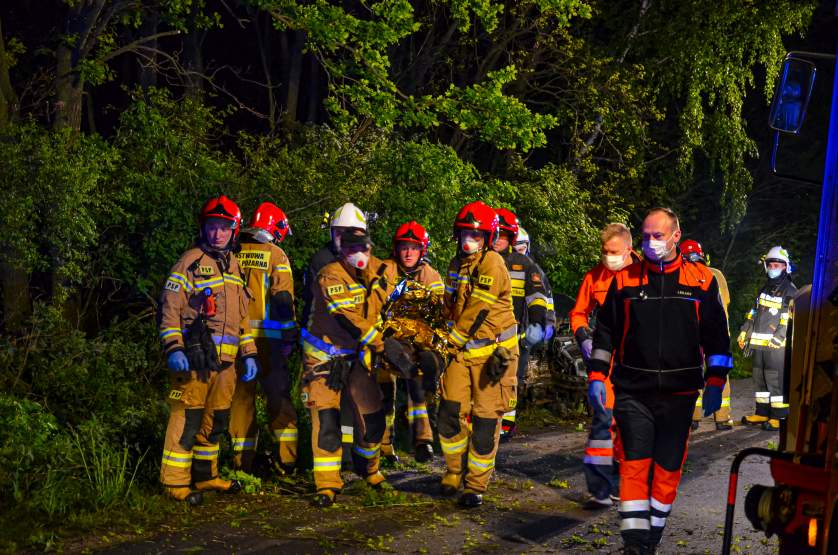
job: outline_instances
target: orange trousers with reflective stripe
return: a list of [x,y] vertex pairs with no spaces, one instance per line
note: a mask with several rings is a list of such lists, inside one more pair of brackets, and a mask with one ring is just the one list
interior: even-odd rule
[[620,465],[620,501],[621,533],[626,543],[638,543],[652,547],[659,543],[676,497],[687,449],[693,410],[699,393],[673,394],[662,393],[638,394],[618,391],[616,395],[614,414],[623,446],[624,458]]
[[191,483],[209,480],[216,477],[218,473],[219,436],[227,432],[227,418],[236,382],[235,367],[231,364],[221,372],[212,372],[207,382],[199,381],[196,372],[170,372],[171,386],[168,398],[170,412],[164,442],[160,476],[161,483],[168,487],[189,487]]

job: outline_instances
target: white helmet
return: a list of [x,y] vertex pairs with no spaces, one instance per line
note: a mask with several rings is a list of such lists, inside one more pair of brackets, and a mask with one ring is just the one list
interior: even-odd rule
[[[527,232],[523,227],[519,225],[517,237],[515,242],[513,246],[513,249],[522,254],[528,254],[530,249],[530,238]],[[526,248],[515,248],[523,246]],[[523,250],[525,252],[520,252]]]
[[346,203],[336,210],[331,219],[330,226],[332,241],[336,249],[340,249],[340,234],[335,228],[354,228],[367,230],[367,221],[365,213],[352,203]]
[[789,255],[786,249],[780,246],[774,246],[768,251],[763,260],[765,270],[768,271],[768,262],[773,261],[778,261],[786,263],[786,272],[790,274],[792,273],[792,267]]
[[365,213],[352,203],[346,203],[336,210],[331,219],[330,224],[331,228],[339,227],[348,228],[357,228],[367,230],[367,222]]

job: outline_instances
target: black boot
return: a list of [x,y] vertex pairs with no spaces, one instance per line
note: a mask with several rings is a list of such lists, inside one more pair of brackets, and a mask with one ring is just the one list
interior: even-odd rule
[[414,457],[417,462],[424,463],[431,461],[434,457],[433,449],[431,445],[426,443],[421,443],[416,445],[415,449],[415,453]]
[[483,504],[483,498],[482,494],[470,491],[464,491],[461,495],[458,500],[458,505],[464,508],[475,508]]

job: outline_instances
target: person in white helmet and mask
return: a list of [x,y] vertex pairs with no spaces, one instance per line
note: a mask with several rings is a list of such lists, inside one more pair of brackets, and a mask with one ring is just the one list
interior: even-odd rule
[[[366,232],[368,228],[366,213],[358,207],[352,203],[345,203],[334,212],[329,220],[330,234],[330,239],[321,249],[314,254],[303,276],[303,286],[302,290],[303,308],[301,324],[303,338],[308,332],[313,302],[318,287],[317,276],[321,269],[338,258],[342,233],[346,231],[361,230]],[[342,397],[341,416],[341,434],[343,447],[344,467],[351,467],[352,463],[351,457],[354,429],[351,409],[347,402],[346,397]]]
[[787,329],[792,316],[790,304],[797,290],[791,279],[791,262],[788,252],[780,245],[770,249],[764,258],[763,263],[767,278],[741,328],[737,341],[741,349],[752,356],[752,372],[755,385],[755,411],[753,415],[743,416],[742,423],[749,425],[760,426],[767,430],[779,430],[780,424],[788,414],[789,406],[785,397],[783,380]]

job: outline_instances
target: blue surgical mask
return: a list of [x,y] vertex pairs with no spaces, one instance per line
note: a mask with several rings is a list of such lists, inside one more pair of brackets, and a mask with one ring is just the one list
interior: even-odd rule
[[774,279],[778,277],[782,274],[783,270],[781,269],[767,269],[767,274],[770,279]]

